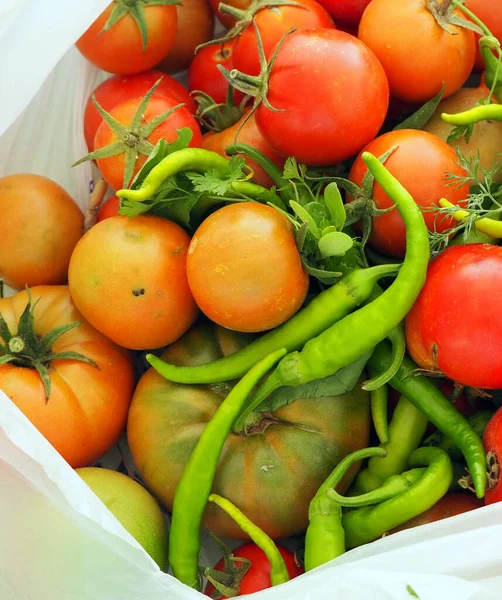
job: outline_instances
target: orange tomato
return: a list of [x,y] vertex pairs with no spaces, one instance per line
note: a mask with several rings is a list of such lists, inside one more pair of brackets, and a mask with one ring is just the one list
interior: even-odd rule
[[[466,8],[470,9],[488,28],[495,37],[502,43],[502,3],[491,0],[466,0],[465,4]],[[475,33],[476,45],[477,47],[475,65],[475,70],[480,72],[484,70],[484,63],[479,50],[479,43],[480,36]]]
[[15,289],[42,284],[61,284],[67,282],[67,271],[72,251],[83,233],[84,221],[83,213],[67,192],[55,182],[45,177],[31,174],[17,174],[0,178],[0,208],[2,215],[0,222],[0,276],[6,284]]
[[[78,321],[82,324],[67,332],[52,344],[52,352],[77,352],[94,361],[98,368],[77,360],[53,360],[48,364],[51,389],[47,402],[42,381],[36,369],[12,363],[0,365],[0,389],[8,396],[72,467],[76,468],[90,465],[98,459],[116,443],[124,428],[134,387],[134,373],[132,361],[129,353],[112,342],[85,321],[74,305],[67,286],[38,286],[31,288],[32,306],[38,301],[34,310],[34,331],[37,336],[43,336],[55,328]],[[5,320],[12,334],[16,334],[19,319],[28,302],[28,295],[25,290],[10,298],[0,300],[0,314]]]
[[[209,0],[212,9],[215,14],[220,22],[228,29],[234,26],[236,21],[232,16],[225,14],[219,11],[219,5],[221,4],[221,0]],[[253,0],[229,0],[224,3],[239,9],[244,10],[248,8]]]
[[172,343],[182,335],[195,320],[197,309],[187,283],[186,270],[186,259],[190,238],[182,228],[167,219],[151,216],[140,216],[133,218],[118,216],[108,218],[91,228],[78,243],[72,256],[69,269],[69,286],[76,306],[93,326],[119,345],[136,350],[153,349]]

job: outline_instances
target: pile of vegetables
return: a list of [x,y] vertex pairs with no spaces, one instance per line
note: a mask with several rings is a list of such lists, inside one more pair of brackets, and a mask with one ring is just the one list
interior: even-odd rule
[[[184,583],[217,599],[242,595],[283,583],[377,538],[502,500],[499,455],[502,450],[502,319],[502,248],[502,10],[487,0],[231,0],[228,4],[204,0],[114,0],[76,43],[82,55],[111,75],[89,97],[82,126],[89,153],[83,157],[54,157],[75,167],[92,160],[99,171],[85,216],[64,189],[41,175],[10,174],[0,179],[0,278],[17,293],[0,299],[0,388],[118,517],[158,563]],[[125,460],[127,476],[98,466],[125,431],[133,465]],[[199,565],[202,527],[207,527],[224,557],[216,566]],[[213,40],[215,17],[227,30]],[[170,514],[169,534],[161,511]]]

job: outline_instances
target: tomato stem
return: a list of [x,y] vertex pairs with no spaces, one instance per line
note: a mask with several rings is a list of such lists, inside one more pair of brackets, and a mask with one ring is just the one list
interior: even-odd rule
[[14,354],[19,354],[25,350],[26,346],[25,342],[21,336],[15,336],[9,340],[8,347],[10,351]]

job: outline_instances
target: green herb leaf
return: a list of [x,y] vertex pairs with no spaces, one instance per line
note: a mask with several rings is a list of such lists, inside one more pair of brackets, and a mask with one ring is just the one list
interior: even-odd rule
[[343,256],[349,249],[353,247],[354,243],[353,239],[345,233],[341,232],[330,232],[320,238],[318,242],[318,246],[322,256],[325,258]]
[[472,123],[467,125],[459,125],[454,127],[446,140],[448,144],[452,144],[454,142],[458,140],[463,137],[468,144],[473,134],[474,128],[474,124]]
[[317,225],[315,220],[305,207],[301,206],[297,201],[291,200],[290,205],[294,212],[299,218],[303,222],[307,222],[309,231],[315,238],[315,239],[319,239],[321,235],[320,231]]
[[420,130],[423,129],[435,112],[440,103],[444,93],[444,82],[441,89],[441,90],[435,97],[430,100],[409,117],[395,127],[393,131],[405,129],[416,129]]
[[340,191],[335,181],[326,186],[324,193],[324,201],[331,217],[332,224],[339,231],[343,230],[346,220],[346,213]]
[[411,585],[408,584],[406,587],[406,591],[407,591],[409,595],[420,600],[420,598],[419,596],[411,586]]
[[229,161],[228,174],[223,177],[216,169],[210,169],[203,174],[195,173],[189,174],[189,178],[194,186],[194,190],[201,193],[212,194],[223,196],[229,192],[234,182],[245,179],[246,176],[243,169],[246,161],[240,156],[232,156]]

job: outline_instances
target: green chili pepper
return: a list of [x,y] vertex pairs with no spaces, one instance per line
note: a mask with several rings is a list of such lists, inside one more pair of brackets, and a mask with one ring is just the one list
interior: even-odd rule
[[395,374],[401,364],[405,354],[406,342],[403,323],[401,323],[388,334],[387,339],[391,342],[393,351],[393,359],[388,368],[384,373],[376,374],[369,380],[365,381],[362,385],[363,390],[374,391],[386,384]]
[[[486,475],[485,454],[482,441],[468,422],[434,384],[431,380],[424,376],[417,375],[418,367],[409,359],[405,357],[402,364],[397,373],[390,381],[390,385],[403,394],[444,434],[452,439],[455,444],[460,448],[469,468],[474,484],[477,497],[481,499],[484,495],[487,479]],[[391,351],[388,343],[384,341],[377,346],[370,359],[369,363],[376,370],[385,370],[391,358]]]
[[[484,78],[486,86],[494,91],[494,95],[499,103],[502,103],[502,64],[500,58],[502,55],[500,49],[500,42],[492,35],[480,38],[479,43],[480,50],[485,66]],[[499,58],[495,57],[492,51],[494,49],[498,49]]]
[[[284,178],[282,170],[265,155],[261,151],[247,144],[237,143],[239,144],[232,144],[225,149],[226,154],[230,156],[241,154],[245,155],[261,167],[272,180],[280,192],[284,188],[288,187],[289,183],[287,179]],[[292,195],[287,199],[295,199]]]
[[486,120],[502,120],[502,105],[496,104],[489,104],[485,105],[481,105],[460,113],[454,114],[442,113],[441,117],[444,121],[453,125],[465,125],[474,124]]
[[297,386],[332,375],[342,368],[356,361],[369,352],[395,328],[401,323],[413,305],[425,282],[429,256],[428,232],[421,211],[411,196],[405,189],[373,155],[364,151],[362,158],[377,181],[395,203],[406,225],[406,255],[397,277],[387,290],[372,302],[340,320],[315,338],[307,342],[302,351],[289,354],[283,359],[265,382],[252,396],[246,407],[235,423],[234,429],[241,432],[245,427],[247,418],[261,403],[267,396],[281,386]]
[[379,487],[389,477],[400,473],[404,470],[413,451],[417,449],[426,431],[428,421],[427,417],[404,396],[401,396],[394,411],[389,427],[388,436],[388,442],[381,444],[388,454],[383,458],[375,457],[369,460],[366,468],[360,471],[355,480],[351,490],[356,494],[360,494],[371,491]]
[[265,554],[271,565],[270,576],[272,586],[280,585],[290,580],[288,569],[280,552],[274,542],[269,536],[253,523],[230,501],[216,494],[210,494],[209,501],[217,505],[237,523],[244,533],[248,534],[250,538]]
[[182,582],[191,587],[197,588],[199,584],[198,573],[198,557],[200,549],[200,529],[205,508],[210,494],[220,455],[229,432],[235,419],[245,402],[248,395],[257,383],[279,359],[287,353],[284,348],[270,354],[251,369],[235,386],[219,407],[214,416],[206,426],[186,465],[181,479],[175,492],[170,533],[169,559],[174,575]]
[[387,385],[384,385],[370,392],[370,397],[371,413],[374,427],[378,438],[381,444],[386,444],[389,438],[387,413],[388,395],[388,390]]
[[385,276],[396,272],[400,268],[392,264],[368,269],[358,269],[349,274],[336,284],[320,293],[303,309],[281,326],[262,336],[238,352],[208,364],[191,367],[179,367],[166,363],[154,355],[148,354],[146,358],[159,374],[172,382],[192,384],[213,383],[232,380],[243,375],[259,360],[271,352],[284,347],[289,352],[300,348],[308,341],[347,315],[369,298],[378,280]]
[[438,448],[428,447],[415,450],[409,460],[409,467],[413,469],[417,467],[427,466],[425,473],[408,490],[380,503],[375,506],[360,508],[344,514],[342,520],[343,527],[345,532],[347,548],[353,548],[377,539],[390,530],[421,514],[433,506],[447,493],[453,478],[453,472],[451,460],[445,452]]

